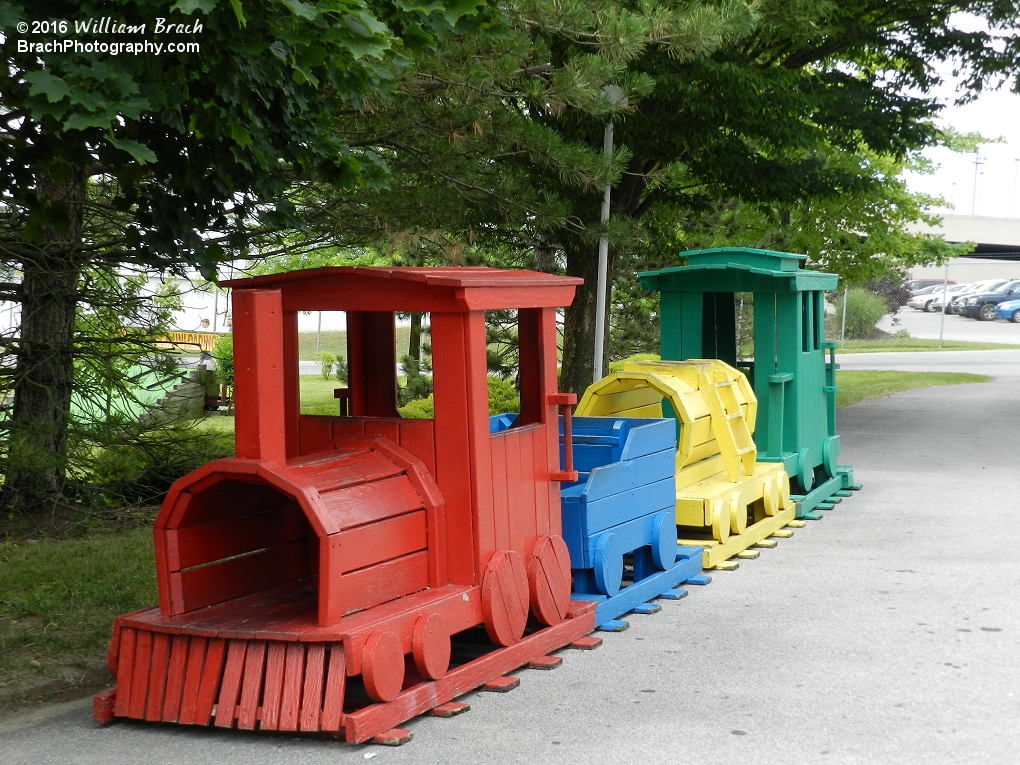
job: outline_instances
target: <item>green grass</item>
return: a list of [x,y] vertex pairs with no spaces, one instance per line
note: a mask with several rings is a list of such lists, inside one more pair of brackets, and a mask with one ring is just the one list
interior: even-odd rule
[[[322,331],[321,336],[319,350],[333,354],[339,358],[347,358],[346,330],[334,330],[332,331]],[[316,331],[310,332],[299,332],[299,344],[298,351],[300,360],[314,360],[316,352]],[[396,355],[398,359],[408,352],[410,333],[410,326],[396,325]]]
[[836,383],[839,390],[837,394],[837,408],[839,408],[865,400],[882,397],[895,393],[915,389],[965,383],[978,383],[990,381],[990,377],[976,374],[886,371],[847,370],[836,372]]
[[104,657],[114,616],[156,604],[157,600],[151,530],[148,526],[86,538],[0,544],[0,712],[15,710],[27,702],[81,695],[104,685],[109,680]]
[[938,340],[905,337],[891,337],[886,339],[876,340],[847,340],[843,349],[837,349],[837,353],[899,352],[923,352],[945,350],[1003,350],[1020,348],[1020,345],[944,340],[940,349]]

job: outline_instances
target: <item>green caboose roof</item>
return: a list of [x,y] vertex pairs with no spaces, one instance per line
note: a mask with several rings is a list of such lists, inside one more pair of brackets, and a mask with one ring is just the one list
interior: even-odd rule
[[666,268],[656,271],[639,273],[640,283],[645,290],[664,292],[734,292],[779,293],[836,289],[838,281],[838,275],[802,269],[805,255],[748,248],[718,248],[680,252],[679,257],[687,259],[687,265]]

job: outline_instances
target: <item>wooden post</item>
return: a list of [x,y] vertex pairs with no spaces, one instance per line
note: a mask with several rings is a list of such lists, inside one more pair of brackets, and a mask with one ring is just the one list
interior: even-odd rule
[[236,456],[240,458],[269,460],[282,464],[286,461],[285,416],[283,403],[285,399],[282,298],[280,290],[235,290],[233,294],[235,435]]

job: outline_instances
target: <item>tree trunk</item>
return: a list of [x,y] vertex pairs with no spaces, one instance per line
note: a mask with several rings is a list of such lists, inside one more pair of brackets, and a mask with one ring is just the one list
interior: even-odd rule
[[83,266],[79,252],[82,234],[82,206],[85,186],[83,173],[77,173],[72,180],[59,186],[40,180],[37,187],[42,205],[50,209],[51,225],[43,227],[42,247],[24,249],[28,254],[22,264],[21,307],[21,334],[16,367],[8,460],[2,499],[5,508],[35,515],[47,512],[60,497],[65,482],[66,439],[73,381],[73,336],[79,277]]
[[422,314],[415,312],[410,314],[410,324],[409,345],[408,354],[416,361],[420,363],[421,359]]
[[[567,275],[583,278],[585,282],[577,288],[573,302],[565,311],[564,326],[564,341],[560,385],[562,391],[576,393],[579,398],[593,381],[598,275],[598,246],[589,246],[579,243],[566,248]],[[609,251],[607,284],[612,282],[613,251]],[[609,300],[606,305],[607,320],[605,326],[608,334]],[[607,368],[604,357],[603,368]]]

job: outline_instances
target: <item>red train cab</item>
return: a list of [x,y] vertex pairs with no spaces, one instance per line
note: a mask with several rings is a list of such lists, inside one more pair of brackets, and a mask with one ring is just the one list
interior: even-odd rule
[[[249,729],[340,732],[351,742],[364,741],[581,637],[594,628],[593,605],[570,600],[570,561],[561,533],[559,482],[570,477],[559,467],[558,409],[573,398],[556,392],[556,308],[570,304],[578,280],[539,273],[478,268],[321,268],[226,282],[233,291],[236,458],[216,460],[173,484],[154,527],[160,607],[117,617],[109,661],[118,687],[96,698],[96,719],[125,718]],[[337,393],[346,416],[313,416],[300,414],[297,311],[346,311],[350,388]],[[484,311],[516,308],[520,349],[521,413],[513,429],[489,434]],[[395,317],[395,311],[430,313],[435,411],[434,420],[405,420],[397,412]]]

